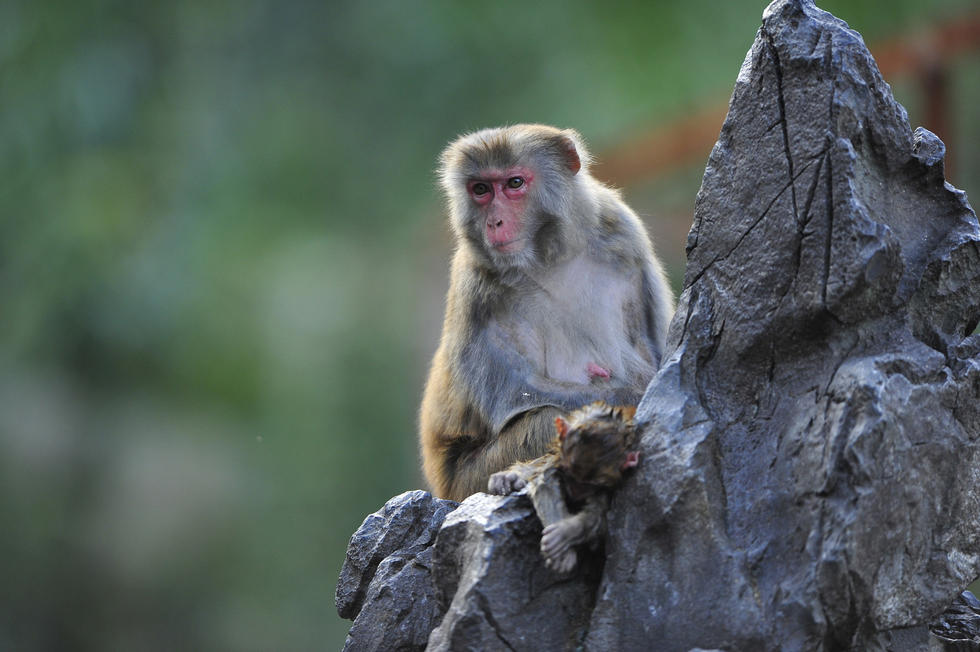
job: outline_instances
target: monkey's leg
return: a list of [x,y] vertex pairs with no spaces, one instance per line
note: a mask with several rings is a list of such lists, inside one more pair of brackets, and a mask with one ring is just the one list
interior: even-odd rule
[[451,479],[448,494],[453,500],[461,500],[470,495],[486,490],[491,475],[505,469],[516,462],[533,460],[545,454],[555,435],[554,418],[566,414],[557,408],[546,407],[529,411],[508,423],[496,438],[482,445],[466,450],[454,457],[451,467]]

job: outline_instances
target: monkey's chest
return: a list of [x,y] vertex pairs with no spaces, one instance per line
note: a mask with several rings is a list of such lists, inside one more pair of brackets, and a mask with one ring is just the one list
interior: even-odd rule
[[[515,330],[519,350],[543,376],[558,382],[588,384],[594,381],[626,385],[634,384],[638,376],[646,374],[643,385],[653,373],[644,339],[636,330],[644,321],[639,295],[632,280],[595,265],[579,265],[545,286],[546,291],[525,300],[518,307],[517,316],[522,325]],[[595,367],[608,371],[610,377],[596,379]]]

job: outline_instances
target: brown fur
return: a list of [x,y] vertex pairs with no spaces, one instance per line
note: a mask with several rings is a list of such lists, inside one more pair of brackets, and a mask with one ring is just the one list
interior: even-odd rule
[[555,421],[559,433],[553,439],[548,453],[533,461],[518,463],[491,476],[487,487],[491,493],[506,494],[526,487],[544,529],[542,534],[541,549],[547,565],[560,573],[573,569],[578,559],[574,546],[599,541],[605,528],[605,515],[609,505],[610,490],[620,483],[625,469],[636,465],[638,457],[636,450],[637,433],[633,420],[635,407],[611,407],[600,401],[580,408],[569,415],[567,422],[560,418]]
[[[672,297],[642,224],[615,191],[594,180],[588,172],[590,157],[576,132],[539,125],[519,125],[461,136],[441,156],[441,181],[448,198],[450,221],[457,239],[441,341],[433,360],[420,411],[420,437],[424,473],[436,495],[457,500],[484,489],[490,475],[518,461],[533,459],[547,452],[555,417],[598,398],[620,404],[636,404],[659,363],[667,324],[673,310]],[[486,245],[481,227],[485,218],[466,190],[467,183],[489,169],[502,169],[524,165],[536,174],[522,217],[528,244],[520,253],[504,255]],[[585,375],[586,361],[613,370],[608,379]]]

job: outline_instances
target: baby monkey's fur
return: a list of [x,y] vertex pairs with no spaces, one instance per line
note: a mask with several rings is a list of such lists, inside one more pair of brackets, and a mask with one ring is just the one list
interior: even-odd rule
[[489,477],[488,488],[490,493],[504,495],[526,488],[543,526],[541,549],[547,567],[560,572],[569,572],[577,563],[576,544],[598,542],[605,529],[605,515],[609,505],[611,491],[621,480],[625,470],[638,464],[637,431],[633,420],[635,407],[612,407],[599,400],[572,412],[566,420],[560,417],[555,420],[557,433],[547,454],[529,462],[520,462]]

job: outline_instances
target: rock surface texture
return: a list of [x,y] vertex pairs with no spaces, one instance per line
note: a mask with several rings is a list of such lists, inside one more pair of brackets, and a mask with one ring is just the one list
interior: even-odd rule
[[579,648],[586,632],[601,571],[602,556],[589,556],[574,574],[562,576],[546,569],[539,554],[541,527],[528,498],[524,494],[506,497],[477,494],[460,503],[432,498],[426,491],[411,491],[392,498],[381,511],[369,516],[352,538],[337,589],[337,608],[341,616],[355,620],[344,650],[359,651],[428,650],[563,650]]
[[[388,593],[409,591],[410,580],[426,581],[435,598],[430,649],[744,650],[939,649],[926,627],[980,572],[980,335],[971,335],[980,317],[980,228],[964,194],[943,181],[943,143],[926,129],[912,130],[858,34],[807,0],[776,0],[765,12],[761,29],[740,71],[724,127],[708,162],[688,243],[688,268],[661,370],[648,389],[637,416],[643,424],[642,463],[613,499],[604,559],[566,579],[546,572],[536,550],[540,527],[523,497],[472,497],[447,517],[418,515],[438,533],[435,545],[412,553],[427,572],[387,579]],[[384,588],[374,576],[364,602],[347,644],[350,649],[421,649],[423,636],[405,637],[406,644],[374,648],[355,632],[396,627],[394,612],[410,614],[423,608],[392,601],[385,620],[362,620]]]
[[431,574],[434,542],[446,516],[457,508],[458,503],[434,498],[427,492],[417,490],[404,493],[391,499],[381,510],[367,517],[350,542],[337,587],[336,604],[340,617],[356,620],[348,635],[344,650],[424,650],[430,632],[440,621],[445,610],[438,603]]

